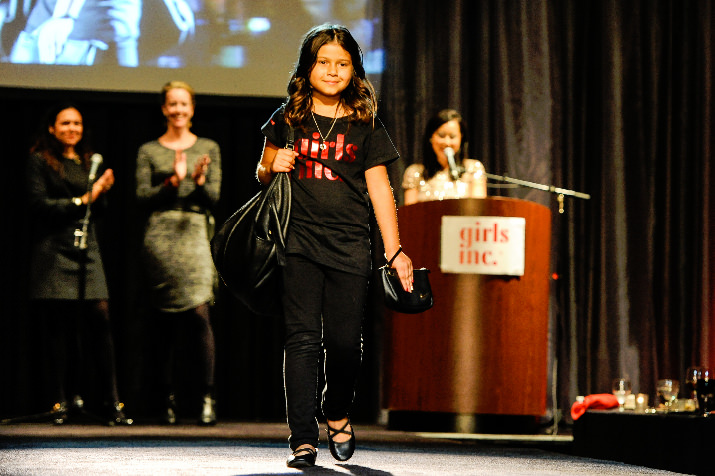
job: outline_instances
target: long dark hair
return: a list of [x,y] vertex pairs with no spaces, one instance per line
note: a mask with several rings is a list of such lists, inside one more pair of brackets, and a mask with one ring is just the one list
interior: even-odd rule
[[287,123],[294,127],[304,128],[303,124],[312,109],[312,100],[309,76],[316,62],[318,51],[323,45],[335,41],[351,55],[353,69],[353,74],[351,82],[341,94],[341,101],[344,107],[350,111],[350,121],[367,122],[374,121],[377,110],[377,104],[375,90],[367,78],[362,62],[362,52],[359,45],[345,26],[326,23],[315,27],[308,31],[304,37],[299,52],[299,58],[294,68],[287,88],[288,96],[285,106],[285,118]]
[[426,126],[423,141],[423,164],[425,168],[424,175],[426,179],[433,177],[438,171],[442,170],[442,166],[439,162],[432,146],[430,139],[437,129],[449,121],[456,120],[459,125],[462,138],[459,151],[455,155],[456,164],[461,166],[462,158],[466,157],[467,143],[467,127],[466,123],[459,112],[454,109],[443,109],[438,112],[429,119]]
[[[41,155],[50,167],[62,176],[64,172],[61,159],[64,151],[64,145],[48,130],[52,127],[54,127],[58,116],[61,112],[67,109],[76,109],[80,114],[84,120],[84,115],[78,106],[70,102],[63,102],[52,106],[45,114],[36,135],[36,139],[30,150],[32,154],[36,153]],[[82,138],[74,148],[85,168],[89,170],[91,163],[91,156],[93,151],[89,143],[87,127],[83,123],[83,129]]]

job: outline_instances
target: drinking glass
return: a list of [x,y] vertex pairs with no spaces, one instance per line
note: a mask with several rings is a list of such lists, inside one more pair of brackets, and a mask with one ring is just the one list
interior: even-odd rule
[[713,369],[707,368],[701,368],[696,388],[697,388],[697,392],[698,408],[701,415],[708,416],[709,412],[713,409],[713,396],[715,385],[715,379],[713,376]]
[[612,392],[617,399],[619,406],[619,411],[624,411],[624,407],[625,401],[627,396],[631,394],[632,389],[630,380],[626,378],[618,378],[613,381],[612,386]]
[[684,385],[685,397],[694,401],[696,406],[698,405],[697,398],[697,382],[700,377],[702,372],[701,367],[694,367],[696,366],[687,368],[684,378],[683,385]]
[[657,381],[656,389],[660,400],[664,405],[666,414],[668,413],[673,403],[677,398],[679,390],[679,381],[672,379],[661,379]]

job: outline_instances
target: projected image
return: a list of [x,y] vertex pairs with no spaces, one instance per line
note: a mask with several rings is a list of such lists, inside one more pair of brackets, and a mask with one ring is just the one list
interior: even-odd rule
[[0,60],[5,63],[19,64],[66,65],[115,65],[132,68],[146,66],[165,68],[208,67],[233,68],[257,68],[274,65],[283,58],[294,58],[302,35],[312,26],[326,22],[342,23],[349,28],[362,47],[367,73],[381,73],[383,60],[380,39],[376,32],[380,19],[381,1],[363,0],[0,0]]
[[12,63],[23,64],[35,63],[42,64],[93,65],[100,51],[107,51],[112,44],[114,55],[119,64],[127,66],[138,66],[138,51],[137,47],[142,6],[140,0],[38,0],[33,4],[28,0],[7,0],[3,2],[4,23],[24,23],[24,27],[16,36],[6,60]]

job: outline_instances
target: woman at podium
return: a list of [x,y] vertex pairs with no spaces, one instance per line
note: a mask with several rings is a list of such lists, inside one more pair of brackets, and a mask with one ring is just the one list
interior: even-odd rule
[[425,130],[422,163],[416,163],[407,167],[403,178],[404,204],[407,205],[422,201],[462,198],[486,198],[486,176],[484,167],[480,161],[466,158],[466,124],[459,112],[453,109],[443,109],[429,119]]

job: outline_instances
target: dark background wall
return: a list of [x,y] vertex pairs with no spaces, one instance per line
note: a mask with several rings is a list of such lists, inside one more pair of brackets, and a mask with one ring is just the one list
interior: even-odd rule
[[[713,2],[662,0],[585,0],[579,3],[544,0],[447,0],[396,0],[384,3],[386,69],[381,81],[381,116],[403,158],[390,172],[397,188],[405,165],[420,161],[421,134],[428,116],[442,107],[457,107],[468,120],[471,155],[483,161],[488,171],[592,194],[589,201],[566,200],[566,213],[558,214],[553,195],[526,189],[489,191],[546,204],[553,212],[552,269],[559,278],[552,285],[549,390],[564,415],[577,395],[608,392],[612,378],[628,374],[637,390],[654,396],[656,378],[681,377],[687,365],[715,363],[715,213],[715,172],[712,143],[715,132]],[[25,300],[26,238],[22,200],[23,167],[32,132],[47,104],[70,96],[84,105],[96,146],[119,177],[111,197],[113,212],[105,227],[123,399],[139,414],[148,413],[153,390],[150,323],[143,315],[137,281],[141,271],[137,258],[138,221],[133,206],[133,168],[137,146],[163,132],[157,96],[140,94],[0,89],[0,139],[4,182],[0,192],[6,215],[2,230],[8,242],[0,256],[3,282],[0,313],[0,416],[45,409],[37,380],[43,357],[36,324]],[[218,337],[218,396],[222,418],[283,419],[281,324],[249,315],[227,296],[220,294],[213,315]],[[258,189],[252,174],[261,149],[260,127],[282,99],[241,97],[240,83],[234,97],[199,96],[194,131],[218,141],[223,151],[224,193],[216,214],[219,222]],[[379,411],[381,312],[375,300],[367,314],[363,379],[357,398],[357,418],[374,419]]]

